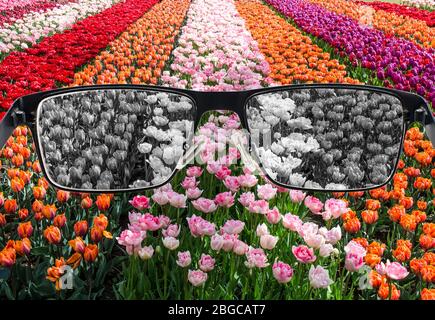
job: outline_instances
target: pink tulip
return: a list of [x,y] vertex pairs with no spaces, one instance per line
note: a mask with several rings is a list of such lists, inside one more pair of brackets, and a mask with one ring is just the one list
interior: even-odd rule
[[238,177],[238,181],[241,187],[244,188],[251,188],[255,186],[258,182],[258,179],[253,175],[249,174],[245,174]]
[[388,259],[385,268],[385,273],[390,279],[395,280],[401,280],[407,277],[409,273],[406,268],[398,262],[390,262]]
[[135,232],[128,229],[122,231],[119,237],[117,237],[117,240],[119,244],[125,246],[136,247],[140,246],[142,242],[145,238],[146,237],[146,233],[142,231]]
[[255,201],[255,195],[251,192],[245,192],[240,195],[238,200],[244,207],[248,207],[251,202]]
[[223,244],[222,248],[225,252],[229,252],[233,250],[234,244],[237,239],[238,239],[238,235],[236,234],[223,234]]
[[203,192],[203,190],[201,190],[197,187],[193,188],[191,188],[186,190],[186,194],[187,198],[193,200],[191,199],[196,199],[200,197]]
[[325,243],[325,239],[322,235],[315,233],[307,233],[303,238],[307,245],[313,248],[318,249]]
[[257,201],[250,202],[248,206],[248,210],[252,213],[262,214],[266,214],[269,210],[269,203],[265,200],[255,200]]
[[186,202],[187,198],[185,195],[179,194],[175,192],[170,192],[168,193],[167,193],[170,205],[176,208],[185,208],[186,206]]
[[246,243],[242,241],[237,239],[234,243],[233,248],[234,255],[235,254],[240,256],[245,254],[249,250],[249,246]]
[[269,231],[267,225],[263,223],[264,224],[259,224],[256,229],[256,234],[259,238],[260,237],[264,235],[268,235],[269,233]]
[[221,207],[228,208],[232,207],[234,204],[234,195],[230,192],[223,192],[218,194],[217,194],[214,201],[215,201],[216,204]]
[[200,182],[197,182],[195,177],[185,177],[181,184],[182,188],[186,190],[189,189],[196,188],[199,183]]
[[164,247],[170,250],[174,250],[177,249],[180,243],[179,240],[173,237],[166,237],[162,239]]
[[282,223],[285,228],[295,232],[298,232],[301,227],[302,227],[303,223],[303,221],[297,216],[290,213],[286,214],[285,214],[283,218]]
[[197,166],[190,166],[186,171],[186,175],[189,177],[195,177],[197,178],[201,176],[203,172],[203,169],[201,167]]
[[198,263],[200,269],[205,272],[208,272],[213,270],[215,266],[215,259],[214,259],[209,255],[202,254],[200,259]]
[[327,242],[332,244],[333,245],[334,245],[339,241],[341,240],[342,234],[340,226],[336,226],[328,231],[327,232],[325,237]]
[[217,171],[215,174],[215,175],[217,179],[222,180],[226,179],[227,177],[231,175],[231,171],[228,167],[221,165],[221,166]]
[[268,211],[266,215],[266,218],[269,223],[274,224],[278,224],[281,219],[281,215],[277,207],[274,207],[274,208]]
[[314,254],[314,250],[304,245],[301,245],[297,246],[293,246],[292,248],[292,252],[293,254],[299,262],[304,263],[311,263],[315,261],[316,260],[316,256]]
[[147,213],[143,215],[138,219],[137,223],[141,228],[144,231],[155,231],[161,228],[161,223],[159,218],[154,216],[149,213]]
[[266,184],[266,185],[257,186],[257,190],[258,196],[259,198],[265,200],[269,200],[275,197],[277,192],[277,189],[275,188],[270,184]]
[[158,218],[161,226],[161,228],[166,228],[170,225],[171,221],[171,220],[168,216],[164,215],[160,215]]
[[158,191],[160,192],[155,192],[152,197],[153,201],[160,205],[165,205],[169,203],[169,199],[167,194],[166,192]]
[[314,288],[318,289],[319,288],[326,288],[331,284],[334,282],[329,278],[329,274],[327,270],[320,266],[311,266],[308,276],[310,283],[310,285]]
[[323,203],[317,198],[312,196],[307,196],[304,201],[305,206],[313,213],[315,214],[319,214],[321,211],[323,207]]
[[145,196],[136,196],[133,198],[134,199],[129,201],[132,205],[132,206],[141,211],[142,211],[149,208],[149,198]]
[[217,207],[214,201],[209,199],[203,198],[202,197],[198,199],[191,202],[195,209],[204,213],[209,213],[214,212],[217,208]]
[[245,223],[239,220],[227,220],[224,225],[221,229],[224,233],[231,234],[237,234],[241,233],[245,225]]
[[194,215],[193,215],[187,219],[190,231],[193,237],[197,237],[199,236],[201,237],[205,235],[211,236],[211,235],[215,234],[215,224],[211,223],[208,221],[198,216]]
[[154,250],[152,246],[146,246],[142,248],[140,248],[137,252],[139,257],[143,260],[147,260],[151,258],[152,258],[153,254],[154,254]]
[[240,185],[238,181],[238,177],[234,176],[227,176],[223,181],[224,184],[226,188],[233,192],[237,192],[239,190],[240,186]]
[[188,273],[188,280],[193,286],[197,287],[203,285],[206,281],[208,277],[207,273],[206,273],[201,270],[189,270]]
[[330,213],[328,214],[332,215],[332,217],[336,219],[338,218],[349,210],[345,201],[338,199],[331,198],[331,199],[326,200],[325,205],[325,211]]
[[283,262],[279,261],[274,263],[272,268],[273,274],[273,275],[278,282],[283,284],[288,282],[292,279],[293,275],[293,268],[289,265]]
[[253,248],[251,246],[246,254],[247,261],[245,261],[245,265],[250,269],[255,267],[260,268],[264,268],[268,266],[267,256],[261,248]]
[[218,234],[214,234],[211,238],[210,247],[211,245],[212,250],[219,251],[222,249],[224,242],[224,237]]
[[174,238],[178,237],[181,228],[180,227],[178,224],[172,224],[167,227],[167,228],[162,231],[163,236],[166,237],[174,237]]
[[262,235],[260,238],[260,245],[263,249],[270,250],[274,249],[279,238],[278,237],[267,234],[266,235]]
[[182,267],[183,268],[188,267],[191,263],[191,255],[189,251],[185,251],[183,252],[178,252],[177,257],[178,255],[178,258],[176,262],[178,266]]
[[297,190],[290,190],[289,194],[290,196],[291,201],[295,203],[301,203],[305,198],[306,194],[301,191]]

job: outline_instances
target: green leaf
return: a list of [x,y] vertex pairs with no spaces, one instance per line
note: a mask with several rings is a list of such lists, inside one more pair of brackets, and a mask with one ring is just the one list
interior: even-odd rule
[[0,268],[0,280],[8,280],[8,279],[10,275],[10,270],[6,268]]
[[32,248],[31,253],[32,255],[37,256],[48,256],[49,254],[49,247],[47,246],[44,246],[40,247]]

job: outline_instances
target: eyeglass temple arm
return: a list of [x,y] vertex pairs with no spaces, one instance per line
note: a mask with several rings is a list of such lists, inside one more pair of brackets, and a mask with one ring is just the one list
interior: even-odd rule
[[25,112],[19,109],[18,104],[14,103],[8,111],[3,118],[0,123],[0,148],[3,148],[9,138],[12,134],[15,128],[21,124],[27,123],[26,122]]

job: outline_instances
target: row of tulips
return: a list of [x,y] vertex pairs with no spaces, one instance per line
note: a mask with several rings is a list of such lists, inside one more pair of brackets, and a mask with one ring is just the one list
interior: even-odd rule
[[250,34],[245,28],[243,20],[237,12],[234,1],[194,0],[190,6],[187,17],[186,25],[182,27],[177,47],[173,52],[173,61],[169,70],[163,73],[162,80],[163,84],[173,87],[190,88],[205,91],[216,91],[237,90],[260,87],[272,81],[268,78],[269,70],[269,65]]
[[[9,24],[16,20],[21,18],[25,15],[31,12],[42,12],[62,4],[73,1],[73,0],[54,1],[50,0],[27,0],[22,2],[20,1],[7,1],[3,2],[0,6],[0,27],[7,23]],[[20,3],[24,3],[24,5],[20,5]]]
[[115,5],[98,14],[87,18],[77,23],[68,31],[45,38],[38,44],[21,52],[13,52],[0,63],[0,89],[3,93],[0,97],[0,106],[4,109],[8,109],[16,98],[29,93],[51,89],[60,84],[67,85],[73,82],[75,69],[94,58],[99,51],[104,48],[131,24],[138,19],[159,0],[126,0]]
[[363,26],[353,19],[327,10],[320,6],[301,0],[265,0],[279,11],[292,19],[303,30],[325,41],[336,49],[342,55],[347,57],[354,66],[360,66],[374,71],[379,79],[381,79],[386,87],[394,87],[401,90],[414,91],[428,99],[431,103],[435,102],[434,82],[435,78],[435,63],[433,54],[410,41],[386,35],[381,31]]
[[319,83],[323,82],[356,83],[356,81],[348,77],[344,65],[340,64],[337,60],[331,58],[329,53],[324,52],[321,48],[312,43],[309,37],[302,34],[303,33],[283,18],[278,16],[269,7],[259,2],[250,0],[246,1],[236,1],[236,6],[239,13],[244,20],[247,28],[258,43],[260,51],[266,58],[271,70],[269,75],[276,83],[289,84],[297,82],[315,82]]
[[158,80],[173,49],[175,41],[186,15],[191,0],[183,0],[177,1],[167,0],[163,0],[150,9],[146,14],[133,24],[114,41],[109,44],[109,49],[103,51],[89,64],[80,71],[75,73],[74,78],[74,85],[82,85],[116,83],[130,83],[135,84],[146,83],[157,84]]
[[371,2],[361,1],[357,1],[358,4],[363,5],[367,5],[377,10],[381,10],[399,15],[406,16],[410,17],[414,19],[425,21],[429,27],[435,27],[435,12],[433,12],[408,6],[391,3],[376,1]]
[[359,4],[355,2],[342,0],[325,1],[323,0],[307,0],[310,2],[318,5],[330,11],[347,16],[357,21],[362,24],[372,25],[376,28],[388,34],[392,34],[412,41],[428,49],[435,48],[435,30],[430,27],[424,22],[416,19],[390,12],[378,9],[373,9],[373,7]]
[[25,49],[32,46],[43,38],[53,34],[62,32],[67,29],[71,28],[76,22],[85,18],[96,14],[110,7],[120,0],[105,0],[101,1],[93,0],[80,0],[76,2],[75,1],[40,12],[31,11],[9,25],[4,25],[0,31],[0,58],[4,58],[8,53],[12,51]]
[[432,11],[435,10],[435,1],[433,0],[402,0],[401,2],[405,5],[418,8],[430,10]]

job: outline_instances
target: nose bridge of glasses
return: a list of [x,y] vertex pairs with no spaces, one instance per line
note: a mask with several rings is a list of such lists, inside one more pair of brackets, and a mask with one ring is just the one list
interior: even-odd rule
[[237,113],[241,121],[243,121],[245,117],[244,113],[243,102],[245,99],[245,94],[242,92],[196,92],[194,96],[197,103],[197,123],[202,115],[207,112],[212,111],[220,110],[231,111]]

